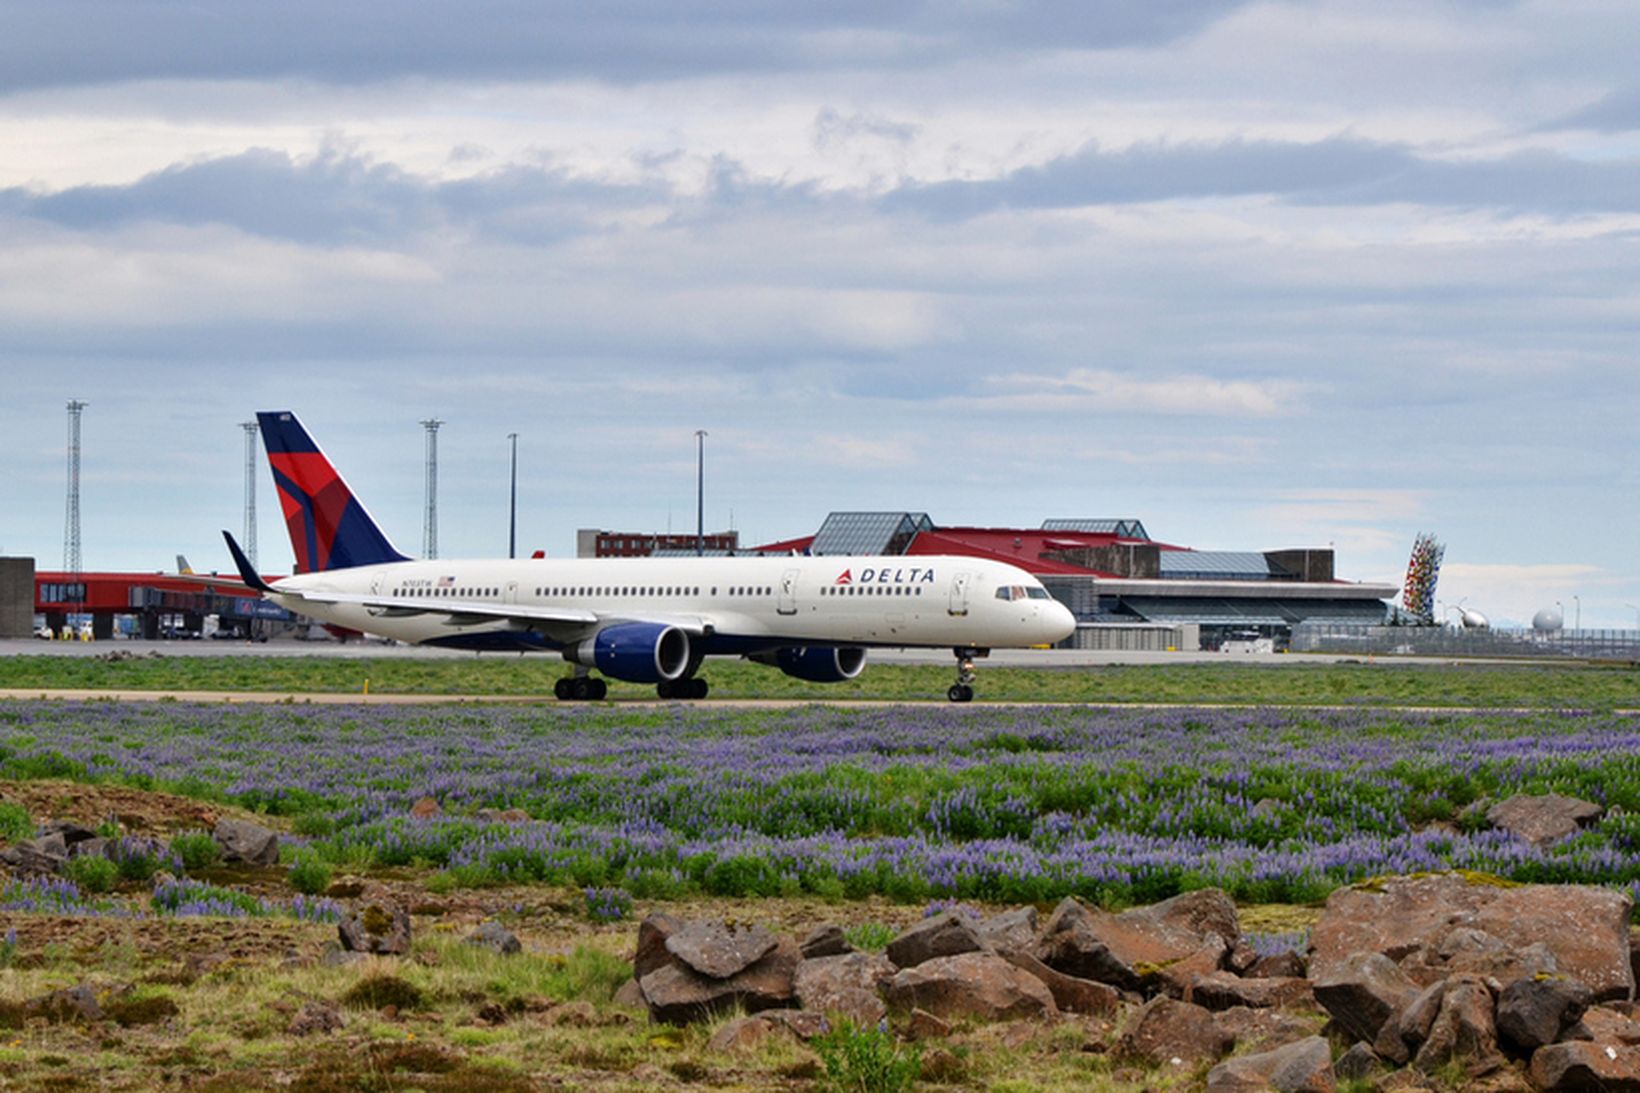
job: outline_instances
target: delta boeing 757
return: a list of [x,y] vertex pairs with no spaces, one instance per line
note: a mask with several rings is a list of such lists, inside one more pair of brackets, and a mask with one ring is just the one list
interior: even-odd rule
[[257,417],[296,557],[295,575],[269,583],[260,578],[228,531],[223,533],[244,582],[283,607],[321,621],[410,643],[479,650],[557,652],[576,669],[554,687],[560,699],[600,700],[607,685],[590,671],[621,681],[654,684],[661,698],[703,699],[709,686],[697,673],[708,656],[742,656],[806,681],[837,682],[856,678],[871,647],[950,647],[957,660],[957,679],[946,694],[955,703],[973,698],[974,660],[999,647],[1026,647],[1059,641],[1074,631],[1074,617],[1027,572],[1005,563],[960,556],[760,556],[593,559],[412,560],[394,548],[293,413],[261,412]]

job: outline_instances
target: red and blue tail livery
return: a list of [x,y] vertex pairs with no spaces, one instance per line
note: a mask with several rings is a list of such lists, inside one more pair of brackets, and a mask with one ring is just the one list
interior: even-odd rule
[[257,418],[295,554],[297,573],[310,573],[409,560],[395,549],[294,414],[288,411],[258,412]]

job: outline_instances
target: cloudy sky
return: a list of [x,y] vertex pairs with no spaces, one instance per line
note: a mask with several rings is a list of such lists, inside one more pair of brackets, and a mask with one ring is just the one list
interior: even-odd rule
[[[439,554],[476,557],[506,552],[508,432],[520,434],[520,547],[572,554],[576,527],[693,530],[695,429],[707,429],[708,522],[758,542],[810,532],[830,509],[919,509],[943,524],[1035,525],[1048,516],[1138,517],[1164,541],[1224,550],[1334,544],[1341,576],[1399,582],[1414,534],[1432,530],[1449,546],[1439,597],[1515,621],[1558,599],[1587,626],[1634,626],[1640,614],[1636,449],[1640,388],[1640,6],[1629,0],[1091,0],[490,2],[7,0],[0,68],[0,551],[63,563],[66,399],[85,398],[82,520],[87,568],[230,568],[216,530],[242,526],[244,421],[255,409],[296,409],[401,548],[422,545],[423,417],[442,418]],[[266,470],[259,467],[260,561],[269,572],[291,565]]]

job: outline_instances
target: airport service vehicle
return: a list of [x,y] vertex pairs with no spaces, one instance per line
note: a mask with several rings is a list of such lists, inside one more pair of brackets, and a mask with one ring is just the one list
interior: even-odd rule
[[708,682],[698,674],[707,656],[742,656],[806,681],[839,682],[859,676],[870,647],[950,647],[957,660],[957,678],[946,693],[951,702],[973,699],[974,661],[996,647],[1027,647],[1057,642],[1074,631],[1074,618],[1031,574],[1006,563],[958,556],[762,556],[583,559],[412,560],[394,548],[292,412],[259,412],[260,428],[296,557],[295,575],[269,583],[257,575],[231,533],[223,533],[244,582],[282,606],[330,624],[411,643],[480,650],[557,652],[574,667],[574,675],[559,680],[554,691],[560,699],[601,700],[608,687],[593,671],[617,680],[654,684],[661,698],[696,699],[707,696]]

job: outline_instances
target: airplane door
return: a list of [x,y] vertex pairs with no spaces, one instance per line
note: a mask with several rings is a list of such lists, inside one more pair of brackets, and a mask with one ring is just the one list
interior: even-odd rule
[[778,592],[777,609],[778,613],[784,615],[793,615],[797,613],[796,594],[796,587],[801,570],[793,568],[785,571],[781,579]]
[[949,614],[953,616],[967,616],[969,607],[968,598],[972,574],[967,572],[958,572],[953,578],[950,589]]

